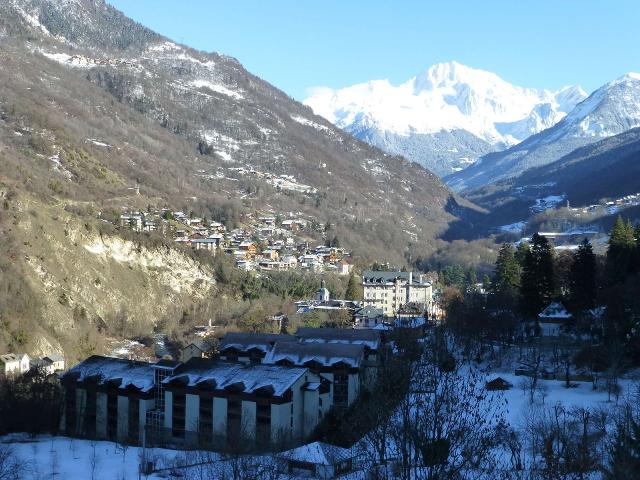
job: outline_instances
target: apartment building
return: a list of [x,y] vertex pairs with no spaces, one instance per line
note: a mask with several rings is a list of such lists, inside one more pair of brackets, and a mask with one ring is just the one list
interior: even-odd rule
[[263,450],[275,445],[288,447],[302,444],[332,406],[330,382],[306,368],[271,365],[255,365],[196,358],[182,364],[164,361],[153,364],[93,355],[63,375],[64,401],[61,430],[71,436],[106,439],[140,445],[146,428],[148,445],[179,446],[185,445],[226,450],[237,448]]
[[430,308],[433,301],[433,293],[432,284],[424,279],[423,275],[415,275],[411,272],[365,271],[362,277],[362,284],[364,292],[364,299],[363,304],[382,309],[384,315],[389,317],[395,316],[402,306],[409,304],[415,304],[426,310]]

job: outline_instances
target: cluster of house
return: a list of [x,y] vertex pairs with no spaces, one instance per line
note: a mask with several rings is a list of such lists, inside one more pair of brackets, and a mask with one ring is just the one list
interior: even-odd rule
[[615,214],[621,209],[640,205],[640,191],[639,193],[631,194],[600,204],[590,205],[589,206],[576,208],[570,207],[575,216],[583,216],[580,214],[600,214],[602,213]]
[[296,235],[309,227],[309,222],[301,218],[297,218],[281,220],[274,215],[261,215],[245,229],[236,229],[229,231],[220,221],[205,222],[202,218],[190,216],[180,211],[173,211],[163,209],[152,212],[129,212],[120,216],[119,226],[139,232],[149,232],[158,231],[165,235],[172,235],[175,242],[190,246],[194,249],[208,251],[214,254],[221,250],[235,258],[237,267],[247,270],[259,270],[272,271],[300,269],[316,272],[331,272],[348,276],[353,266],[346,260],[349,255],[343,248],[320,245],[313,247]]
[[331,408],[347,408],[355,401],[362,389],[371,388],[384,355],[380,332],[372,330],[336,329],[304,329],[293,335],[249,333],[229,333],[220,340],[218,358],[206,358],[214,352],[189,345],[183,350],[181,362],[162,360],[154,364],[93,355],[66,372],[61,379],[64,390],[64,406],[60,429],[68,434],[140,443],[145,433],[147,441],[169,446],[196,445],[224,449],[252,446],[256,450],[301,445]]
[[354,328],[389,330],[395,328],[422,328],[426,325],[427,319],[438,319],[438,307],[434,299],[432,283],[423,275],[410,272],[386,271],[365,271],[362,275],[363,301],[355,301],[330,298],[330,294],[323,281],[314,299],[295,302],[297,313],[304,314],[316,311],[330,312],[344,310],[352,316]]
[[30,371],[38,371],[48,375],[65,370],[65,364],[64,357],[58,354],[53,354],[39,358],[32,358],[25,353],[8,353],[0,355],[0,377],[9,378],[24,374]]

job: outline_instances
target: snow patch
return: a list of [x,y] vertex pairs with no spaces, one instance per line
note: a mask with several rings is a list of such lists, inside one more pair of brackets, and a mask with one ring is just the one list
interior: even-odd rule
[[308,119],[304,117],[295,115],[292,115],[291,118],[298,123],[302,124],[303,125],[311,127],[321,131],[329,132],[332,130],[326,126],[319,124]]
[[228,88],[220,84],[213,83],[209,81],[201,79],[198,79],[191,82],[190,81],[190,85],[196,88],[206,88],[214,92],[228,96],[237,100],[241,100],[245,97],[239,93]]

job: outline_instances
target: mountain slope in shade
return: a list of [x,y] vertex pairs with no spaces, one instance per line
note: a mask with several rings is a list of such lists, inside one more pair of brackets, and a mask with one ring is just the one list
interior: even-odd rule
[[303,102],[320,115],[341,128],[391,153],[404,155],[441,175],[464,169],[482,155],[515,144],[536,133],[555,124],[587,95],[578,87],[566,87],[556,92],[514,86],[492,73],[468,67],[455,62],[433,65],[425,72],[396,87],[385,80],[377,80],[337,90],[318,88]]
[[635,128],[625,132],[574,150],[555,162],[528,170],[518,177],[487,185],[469,193],[469,197],[492,211],[491,219],[494,227],[522,220],[530,215],[530,208],[538,199],[555,197],[560,198],[575,206],[585,206],[597,204],[604,199],[617,199],[640,192],[640,128]]
[[545,130],[502,152],[488,154],[466,170],[452,174],[444,179],[454,190],[472,190],[481,186],[506,178],[518,176],[528,169],[553,162],[577,148],[626,131],[640,125],[640,74],[630,73],[601,87],[582,102],[555,126]]

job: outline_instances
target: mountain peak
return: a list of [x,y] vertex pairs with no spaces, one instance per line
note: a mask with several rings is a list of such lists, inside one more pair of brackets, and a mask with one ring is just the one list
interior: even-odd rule
[[438,88],[450,86],[458,84],[477,84],[483,82],[503,82],[498,76],[490,72],[470,67],[455,61],[434,64],[424,72],[418,75],[413,80],[414,91],[417,95],[420,91],[426,90],[430,91]]
[[634,72],[628,72],[617,79],[616,82],[634,81],[640,81],[640,73]]

